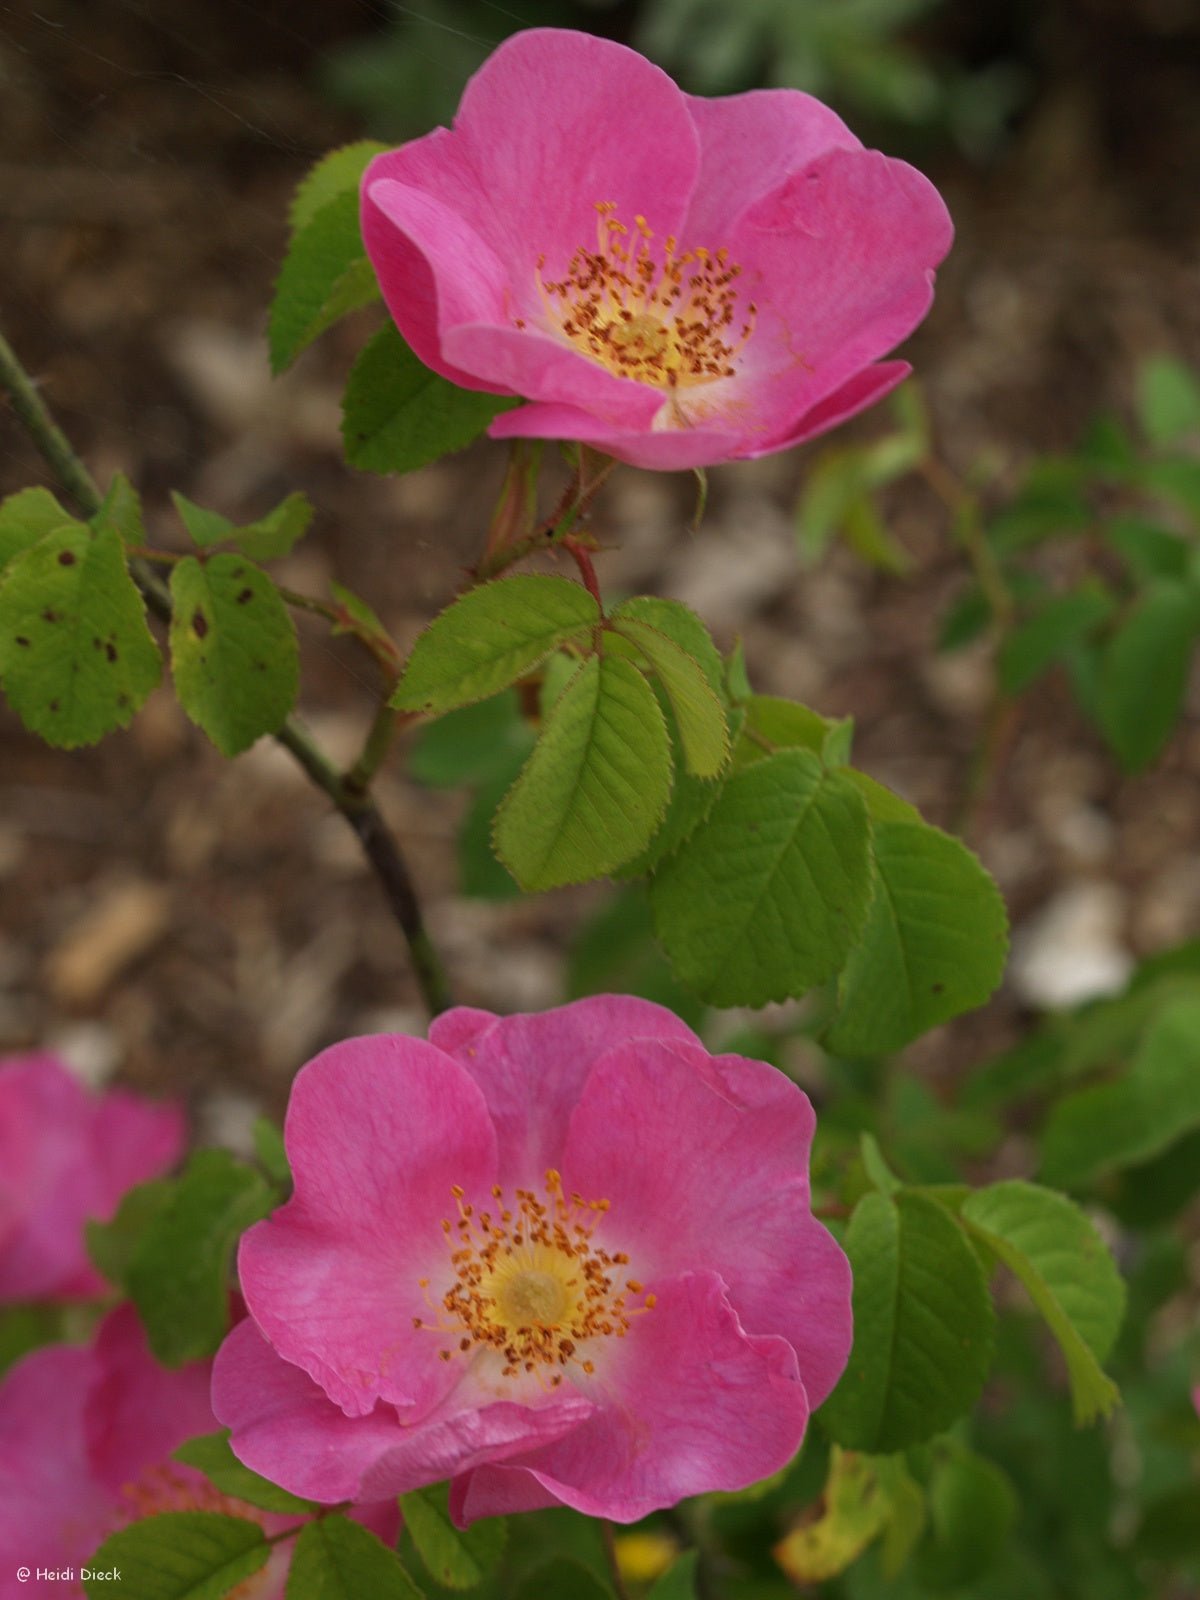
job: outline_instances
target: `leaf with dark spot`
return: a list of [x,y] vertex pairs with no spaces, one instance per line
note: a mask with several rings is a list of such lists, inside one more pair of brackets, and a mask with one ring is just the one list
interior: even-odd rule
[[[239,556],[218,553],[203,563],[191,556],[178,563],[172,573],[171,588],[176,614],[169,634],[176,691],[187,714],[203,729],[224,754],[233,756],[280,727],[293,706],[298,686],[298,650],[295,629],[278,590],[265,573]],[[251,607],[242,596],[247,595],[255,602]]]
[[[65,522],[16,554],[5,569],[0,591],[0,673],[8,699],[29,730],[66,749],[95,742],[105,734],[126,724],[161,676],[161,657],[146,625],[144,605],[129,573],[120,533],[110,524],[94,529],[77,522]],[[106,638],[113,653],[109,658],[113,671],[95,672],[96,652]]]

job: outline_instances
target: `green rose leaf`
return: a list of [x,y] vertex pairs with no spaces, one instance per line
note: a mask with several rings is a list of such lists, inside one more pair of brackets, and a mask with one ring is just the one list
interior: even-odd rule
[[346,193],[357,195],[363,174],[371,159],[385,150],[386,146],[374,140],[361,140],[336,148],[320,159],[298,185],[291,204],[289,216],[292,238],[297,237],[329,202]]
[[1193,585],[1163,582],[1150,586],[1123,622],[1105,650],[1096,691],[1096,713],[1100,728],[1123,766],[1132,773],[1142,770],[1156,758],[1173,730],[1183,702],[1191,659],[1200,630],[1200,592]]
[[[676,719],[669,700],[658,684],[656,694],[667,725],[672,754],[673,774],[670,800],[661,824],[655,831],[647,848],[622,867],[617,875],[621,879],[642,877],[653,872],[660,861],[677,849],[710,812],[721,791],[721,780],[696,777],[688,770]],[[730,729],[735,736],[740,727],[743,715],[741,708],[735,708],[730,717]]]
[[844,774],[859,790],[863,797],[872,821],[876,823],[922,823],[921,815],[915,807],[865,773],[852,768],[844,768]]
[[165,1179],[156,1179],[138,1185],[126,1192],[111,1220],[106,1223],[88,1219],[84,1226],[87,1251],[93,1265],[114,1286],[124,1290],[129,1267],[149,1225],[167,1205],[174,1191],[174,1183]]
[[832,1579],[849,1567],[886,1528],[892,1509],[871,1457],[841,1450],[836,1444],[832,1449],[830,1470],[822,1497],[821,1515],[790,1532],[774,1550],[775,1559],[796,1584],[806,1586]]
[[477,1586],[495,1566],[503,1554],[507,1537],[506,1523],[503,1518],[484,1518],[465,1530],[455,1528],[448,1515],[446,1488],[442,1486],[401,1495],[400,1502],[405,1530],[411,1538],[429,1575],[444,1588],[462,1591]]
[[534,741],[533,729],[521,714],[518,695],[510,689],[486,701],[475,702],[441,716],[420,728],[409,757],[409,772],[419,783],[448,788],[486,783],[501,773],[510,775],[514,759],[527,757]]
[[922,1548],[917,1567],[922,1582],[937,1593],[973,1583],[992,1570],[1009,1537],[1017,1510],[1017,1497],[1009,1478],[995,1464],[976,1454],[964,1450],[936,1463],[929,1487],[931,1537]]
[[664,634],[699,665],[710,687],[719,694],[723,693],[724,664],[705,624],[697,614],[681,602],[653,596],[637,596],[618,605],[611,614],[612,622],[636,621]]
[[1140,587],[1158,581],[1181,582],[1187,579],[1193,542],[1185,536],[1167,529],[1144,516],[1128,514],[1107,518],[1100,531],[1106,544],[1118,553],[1128,568],[1131,576]]
[[[80,523],[72,522],[46,533],[11,559],[0,583],[0,676],[10,702],[28,729],[61,749],[91,744],[130,721],[161,677],[161,656],[146,624],[144,605],[126,565],[122,541],[114,525],[94,530]],[[27,502],[26,515],[48,516],[48,508],[39,501],[31,514]]]
[[1057,1341],[1067,1362],[1076,1422],[1084,1423],[1111,1410],[1118,1397],[1116,1388],[1098,1366],[1111,1350],[1120,1326],[1125,1302],[1125,1288],[1109,1253],[1089,1219],[1067,1197],[1019,1180],[997,1183],[971,1194],[960,1209],[963,1221],[1020,1280]]
[[292,709],[298,688],[299,660],[295,628],[276,587],[265,573],[240,555],[225,552],[202,563],[191,556],[176,564],[170,581],[173,606],[170,641],[176,691],[185,711],[228,757],[244,751],[260,737],[278,730]]
[[936,1202],[912,1191],[890,1197],[874,1191],[864,1196],[853,1212],[844,1242],[853,1270],[854,1342],[846,1372],[820,1415],[834,1441],[852,1449],[889,1453],[925,1441],[970,1409],[981,1391],[990,1365],[995,1317],[979,1258],[955,1220]]
[[725,765],[730,753],[724,712],[701,664],[663,632],[636,617],[617,615],[613,620],[614,628],[633,645],[650,666],[662,685],[673,711],[686,771],[702,779],[715,777]]
[[1114,599],[1103,586],[1094,582],[1045,603],[1025,622],[1008,634],[999,653],[998,670],[1000,686],[1008,694],[1020,694],[1111,615],[1115,607]]
[[268,1213],[276,1199],[263,1176],[221,1149],[205,1149],[194,1154],[168,1200],[160,1206],[146,1226],[127,1269],[126,1282],[158,1360],[172,1367],[213,1355],[229,1327],[229,1268],[236,1242],[247,1227]]
[[300,1532],[290,1567],[286,1592],[287,1600],[369,1600],[420,1600],[422,1593],[404,1567],[397,1554],[366,1528],[342,1515],[329,1515],[307,1524]]
[[252,523],[239,527],[222,514],[198,506],[174,490],[171,497],[189,535],[199,547],[208,548],[222,542],[231,542],[254,560],[273,560],[286,555],[307,530],[313,517],[313,507],[307,496],[298,490],[290,494],[268,514]]
[[272,1119],[261,1115],[254,1122],[252,1132],[256,1158],[268,1178],[279,1187],[285,1189],[292,1184],[292,1174],[281,1128]]
[[711,1004],[756,1006],[798,994],[834,975],[849,954],[867,912],[870,886],[869,829],[865,804],[857,788],[841,774],[828,772],[815,754],[789,749],[737,773],[728,781],[706,819],[660,867],[651,889],[657,932],[678,976]]
[[541,890],[602,876],[623,864],[644,848],[664,814],[671,789],[671,754],[665,722],[651,686],[636,667],[616,655],[585,660],[552,706],[535,749],[498,812],[493,835],[497,856],[526,890]]
[[338,193],[314,210],[307,202],[298,209],[303,223],[294,233],[277,280],[268,323],[268,342],[272,368],[277,374],[287,368],[304,348],[344,315],[379,298],[379,288],[361,239],[357,187]]
[[697,1551],[691,1550],[683,1553],[673,1561],[669,1569],[658,1578],[649,1591],[647,1600],[694,1600],[697,1593],[697,1574],[699,1555]]
[[586,638],[601,618],[598,604],[583,586],[554,576],[523,575],[481,584],[443,611],[418,638],[391,703],[399,709],[443,712],[489,697],[538,667],[553,651],[569,640]]
[[1185,364],[1167,357],[1147,359],[1138,373],[1137,402],[1140,423],[1149,441],[1159,447],[1169,447],[1192,435],[1200,435],[1200,386],[1195,375]]
[[423,365],[391,324],[378,332],[361,352],[351,372],[343,399],[343,441],[347,462],[360,469],[385,474],[408,472],[465,447],[483,432],[494,416],[520,403],[513,398],[459,388]]
[[269,513],[252,523],[234,530],[233,537],[238,548],[253,560],[260,561],[275,560],[287,555],[308,530],[314,513],[312,503],[302,491],[294,491]]
[[678,983],[654,937],[652,916],[644,886],[627,886],[609,900],[582,926],[571,945],[566,976],[566,999],[575,999],[590,995],[612,993],[637,995],[672,1009],[688,1026],[699,1029],[705,1009],[696,997]]
[[317,1509],[315,1503],[298,1497],[263,1478],[244,1465],[233,1453],[229,1445],[229,1429],[224,1429],[186,1441],[173,1452],[173,1458],[202,1472],[214,1486],[224,1494],[258,1508],[281,1514],[300,1516],[309,1514]]
[[891,1053],[939,1023],[985,1001],[1002,978],[1007,948],[1007,915],[996,885],[975,857],[959,841],[924,823],[877,822],[872,831],[873,893],[866,924],[838,982],[839,1011],[826,1035],[827,1046],[840,1055],[868,1057]]
[[769,755],[783,749],[798,748],[810,750],[828,764],[838,764],[846,759],[853,730],[853,720],[836,721],[824,717],[804,705],[779,697],[753,694],[745,703],[745,721],[734,754],[734,770],[760,762]]
[[43,536],[75,521],[48,489],[33,486],[8,496],[0,505],[0,571],[19,553],[37,543]]
[[558,1557],[535,1569],[516,1589],[514,1600],[612,1600],[612,1591],[595,1573],[581,1563],[567,1557]]
[[100,506],[90,520],[93,529],[100,530],[112,525],[127,547],[145,544],[145,530],[140,498],[127,477],[121,473],[115,474]]
[[171,491],[172,502],[189,536],[198,547],[207,548],[232,538],[235,531],[235,525],[232,520],[220,513],[199,506],[177,491]]
[[166,1512],[137,1521],[110,1536],[86,1565],[99,1575],[116,1567],[122,1576],[119,1584],[100,1576],[83,1580],[89,1600],[109,1595],[115,1588],[140,1600],[220,1600],[265,1565],[272,1551],[261,1526],[255,1521],[209,1512]]

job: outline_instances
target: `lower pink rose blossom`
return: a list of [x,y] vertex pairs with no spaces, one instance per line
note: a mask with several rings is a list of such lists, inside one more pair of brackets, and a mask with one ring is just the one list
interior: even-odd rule
[[618,43],[570,30],[534,29],[505,40],[468,84],[451,130],[441,128],[371,161],[362,184],[362,237],[398,329],[425,365],[463,387],[527,400],[492,421],[492,436],[576,439],[640,467],[678,470],[777,451],[827,430],[887,394],[910,370],[903,361],[880,361],[922,321],[932,301],[934,271],[952,243],[951,220],[934,186],[907,164],[866,149],[829,108],[799,90],[763,90],[717,99],[687,96],[654,64]]
[[0,1058],[0,1303],[46,1299],[79,1299],[101,1294],[107,1287],[86,1256],[84,1229],[86,1220],[109,1220],[126,1190],[169,1169],[182,1155],[185,1131],[181,1108],[172,1104],[154,1104],[133,1093],[117,1089],[96,1095],[83,1087],[57,1058],[46,1053]]
[[[170,1372],[154,1362],[133,1307],[124,1304],[104,1319],[90,1348],[57,1344],[34,1351],[12,1367],[0,1387],[0,1600],[64,1599],[84,1594],[81,1585],[65,1580],[17,1580],[16,1567],[80,1570],[110,1534],[141,1517],[167,1511],[213,1511],[258,1521],[269,1535],[297,1525],[297,1519],[264,1512],[220,1493],[199,1471],[171,1460],[172,1452],[187,1439],[217,1430],[210,1402],[211,1362],[194,1363]],[[237,1589],[238,1600],[282,1600],[292,1544],[287,1540],[274,1551],[266,1566]],[[359,1507],[355,1514],[383,1538],[395,1539],[399,1520],[395,1503]]]
[[428,1043],[401,1035],[354,1039],[330,1048],[298,1074],[284,1129],[296,1185],[292,1199],[243,1238],[238,1268],[251,1315],[232,1332],[215,1359],[213,1405],[242,1461],[292,1491],[325,1501],[385,1497],[449,1478],[456,1520],[561,1504],[624,1522],[704,1491],[737,1489],[783,1468],[800,1446],[810,1411],[833,1389],[851,1344],[850,1270],[843,1252],[811,1214],[807,1163],[815,1118],[805,1094],[774,1067],[736,1056],[712,1056],[670,1012],[638,999],[600,996],[539,1015],[503,1017],[461,1008],[436,1020]]

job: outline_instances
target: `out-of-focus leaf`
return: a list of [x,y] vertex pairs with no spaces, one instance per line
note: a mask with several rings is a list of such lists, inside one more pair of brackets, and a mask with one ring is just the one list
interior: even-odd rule
[[1117,630],[1105,652],[1098,687],[1096,710],[1102,731],[1126,770],[1141,771],[1157,756],[1171,734],[1181,710],[1190,664],[1200,630],[1200,590],[1189,584],[1158,583],[1147,590]]
[[1200,383],[1191,369],[1182,363],[1169,357],[1159,356],[1145,361],[1138,374],[1137,403],[1139,420],[1149,443],[1159,447],[1170,447],[1191,436],[1200,437]]

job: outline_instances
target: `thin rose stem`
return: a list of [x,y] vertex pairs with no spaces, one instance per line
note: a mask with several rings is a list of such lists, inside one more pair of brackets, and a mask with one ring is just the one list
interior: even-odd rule
[[615,1531],[612,1523],[606,1520],[601,1520],[600,1529],[614,1592],[618,1600],[629,1600],[629,1593],[624,1581],[616,1551],[615,1538]]
[[588,552],[574,540],[569,539],[564,542],[564,546],[574,559],[579,569],[585,585],[601,609],[604,609],[596,573]]
[[566,542],[575,526],[590,508],[592,502],[615,467],[616,461],[608,461],[588,483],[584,484],[581,470],[575,474],[551,516],[526,536],[482,559],[470,575],[475,584],[488,581],[530,555],[562,545]]
[[978,498],[936,457],[930,453],[917,468],[930,487],[952,514],[955,524],[955,535],[965,552],[990,611],[997,632],[1003,634],[1012,625],[1015,607],[1012,593],[984,531]]
[[[407,942],[417,982],[431,1014],[436,1015],[452,1004],[442,963],[430,939],[415,886],[400,848],[366,788],[386,751],[395,717],[385,705],[378,713],[360,757],[348,774],[342,774],[295,717],[288,718],[274,738],[292,755],[313,783],[323,790],[353,830]],[[5,338],[0,333],[0,384],[9,396],[15,413],[64,489],[87,515],[94,515],[103,503],[99,488],[46,407],[34,383]],[[151,610],[166,622],[172,614],[169,592],[145,561],[134,557],[130,568]]]
[[[955,535],[966,556],[990,613],[992,639],[998,649],[1015,625],[1017,602],[985,532],[979,498],[936,457],[929,453],[918,469],[952,515]],[[1003,760],[1017,729],[1019,702],[1003,689],[996,677],[982,731],[971,758],[962,796],[957,807],[953,826],[965,838],[976,836]]]

